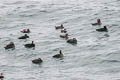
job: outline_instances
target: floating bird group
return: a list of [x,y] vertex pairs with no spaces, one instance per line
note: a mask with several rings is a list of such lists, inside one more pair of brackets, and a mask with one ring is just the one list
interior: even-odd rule
[[[64,35],[60,35],[60,38],[64,38],[68,41],[65,42],[73,44],[77,44],[77,39],[75,38],[69,39],[67,31],[64,27],[62,23],[60,26],[55,26],[56,31],[57,30],[60,29],[61,31],[61,33],[66,33]],[[11,41],[10,43],[3,48],[7,49],[15,49],[15,44],[12,42]],[[36,59],[34,59],[33,58],[32,63],[36,64],[40,64],[44,61],[40,58]],[[24,46],[27,48],[34,48],[35,46],[35,44],[33,40],[32,43],[25,44]],[[64,56],[62,52],[62,50],[61,50],[58,52],[60,53],[53,56],[51,57],[56,58],[62,58]],[[107,27],[105,26],[102,28],[96,29],[96,31],[103,32],[104,31],[108,31]],[[100,18],[99,20],[98,18],[96,23],[92,23],[93,26],[100,25],[102,24]],[[20,39],[26,39],[30,37],[26,34],[23,36],[17,38]],[[21,31],[19,32],[26,33],[30,33],[30,30],[28,29],[24,29]],[[3,79],[4,77],[2,72],[0,75],[0,79]]]
[[67,33],[63,35],[60,35],[61,38],[65,38],[67,41],[65,42],[73,44],[77,44],[77,39],[76,38],[70,39],[69,39],[67,31],[64,27],[62,23],[60,26],[55,26],[55,28],[56,30],[61,29],[61,33]]
[[[106,26],[105,26],[102,28],[96,29],[96,31],[103,32],[107,32],[108,30]],[[92,23],[93,26],[100,25],[102,24],[100,18],[99,20],[98,18],[96,23]]]

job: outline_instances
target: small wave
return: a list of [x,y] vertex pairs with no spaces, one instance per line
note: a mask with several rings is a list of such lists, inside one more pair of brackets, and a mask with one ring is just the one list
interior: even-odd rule
[[23,1],[17,1],[11,4],[16,4],[14,5],[18,4],[21,4],[25,2]]
[[26,6],[26,8],[33,8],[37,6],[35,5],[30,5]]
[[113,27],[114,26],[120,26],[117,24],[112,24],[111,26]]
[[7,2],[3,4],[10,5],[16,5],[24,3],[26,1],[18,1],[14,2]]
[[20,15],[18,16],[25,17],[30,17],[34,16],[34,14],[30,14],[28,15],[22,14],[24,15]]
[[0,6],[0,8],[3,8],[1,9],[8,7],[6,6]]
[[120,62],[120,61],[116,60],[104,60],[100,63],[116,63]]

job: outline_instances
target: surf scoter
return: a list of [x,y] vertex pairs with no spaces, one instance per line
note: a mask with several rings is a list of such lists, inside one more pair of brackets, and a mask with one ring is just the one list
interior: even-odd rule
[[68,43],[72,43],[77,44],[77,42],[76,38],[71,39],[67,40]]
[[30,30],[28,29],[24,29],[24,30],[20,32],[24,33],[30,33]]
[[67,31],[68,30],[65,29],[61,30],[61,33],[66,33]]
[[61,38],[65,38],[68,39],[68,34],[64,34],[66,35],[60,35]]
[[29,37],[26,33],[25,35],[18,38],[19,39],[24,39],[29,38]]
[[96,29],[96,31],[101,31],[99,32],[108,31],[107,27],[105,25],[104,28]]
[[97,19],[97,23],[92,23],[92,25],[101,25],[102,24],[100,19]]
[[59,26],[55,26],[55,29],[63,29],[64,28],[62,24]]
[[31,42],[33,43],[31,43],[23,45],[27,48],[30,48],[35,47],[34,41]]
[[13,42],[11,42],[3,48],[7,49],[15,49],[15,46]]
[[32,60],[32,63],[39,64],[43,62],[44,61],[40,58]]
[[53,58],[59,58],[63,57],[62,51],[60,49],[59,54],[54,55]]
[[0,79],[3,79],[4,77],[2,72],[0,75]]

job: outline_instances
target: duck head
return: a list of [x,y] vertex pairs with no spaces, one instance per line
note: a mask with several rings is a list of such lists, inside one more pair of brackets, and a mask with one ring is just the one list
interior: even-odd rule
[[34,44],[34,41],[32,41],[32,44]]

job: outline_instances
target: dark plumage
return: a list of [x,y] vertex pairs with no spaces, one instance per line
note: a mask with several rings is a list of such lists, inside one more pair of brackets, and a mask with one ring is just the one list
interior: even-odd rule
[[97,23],[92,23],[93,26],[97,25],[101,25],[102,24],[100,19],[97,19]]
[[0,75],[0,79],[3,79],[4,77],[2,72]]
[[5,46],[4,48],[7,49],[15,49],[15,46],[13,42],[11,42],[11,43]]
[[66,29],[64,29],[60,31],[62,32],[60,33],[66,33],[67,32]]
[[77,42],[76,38],[71,39],[67,40],[68,43],[72,43],[77,44]]
[[25,35],[18,38],[19,39],[24,39],[29,38],[29,37],[26,33]]
[[30,30],[28,29],[24,29],[24,30],[20,32],[24,33],[30,33]]
[[61,49],[59,53],[59,54],[54,55],[53,58],[59,58],[63,57],[63,55],[61,51]]
[[1,75],[0,78],[1,79],[3,79],[5,77]]
[[61,38],[65,38],[68,39],[68,34],[64,34],[66,35],[60,35]]
[[60,58],[61,57],[60,54],[57,54],[52,57],[56,58]]
[[23,45],[27,48],[31,48],[36,46],[35,45],[32,40],[32,43],[27,44]]
[[99,25],[101,24],[96,23],[92,23],[93,26]]
[[55,29],[63,29],[64,28],[62,24],[60,25],[62,26],[55,26]]
[[96,31],[101,31],[99,32],[108,31],[107,27],[105,25],[104,28],[96,29]]
[[35,44],[26,44],[24,45],[26,48],[30,48],[35,47]]
[[40,58],[32,60],[32,63],[37,64],[39,64],[43,62],[44,61]]

